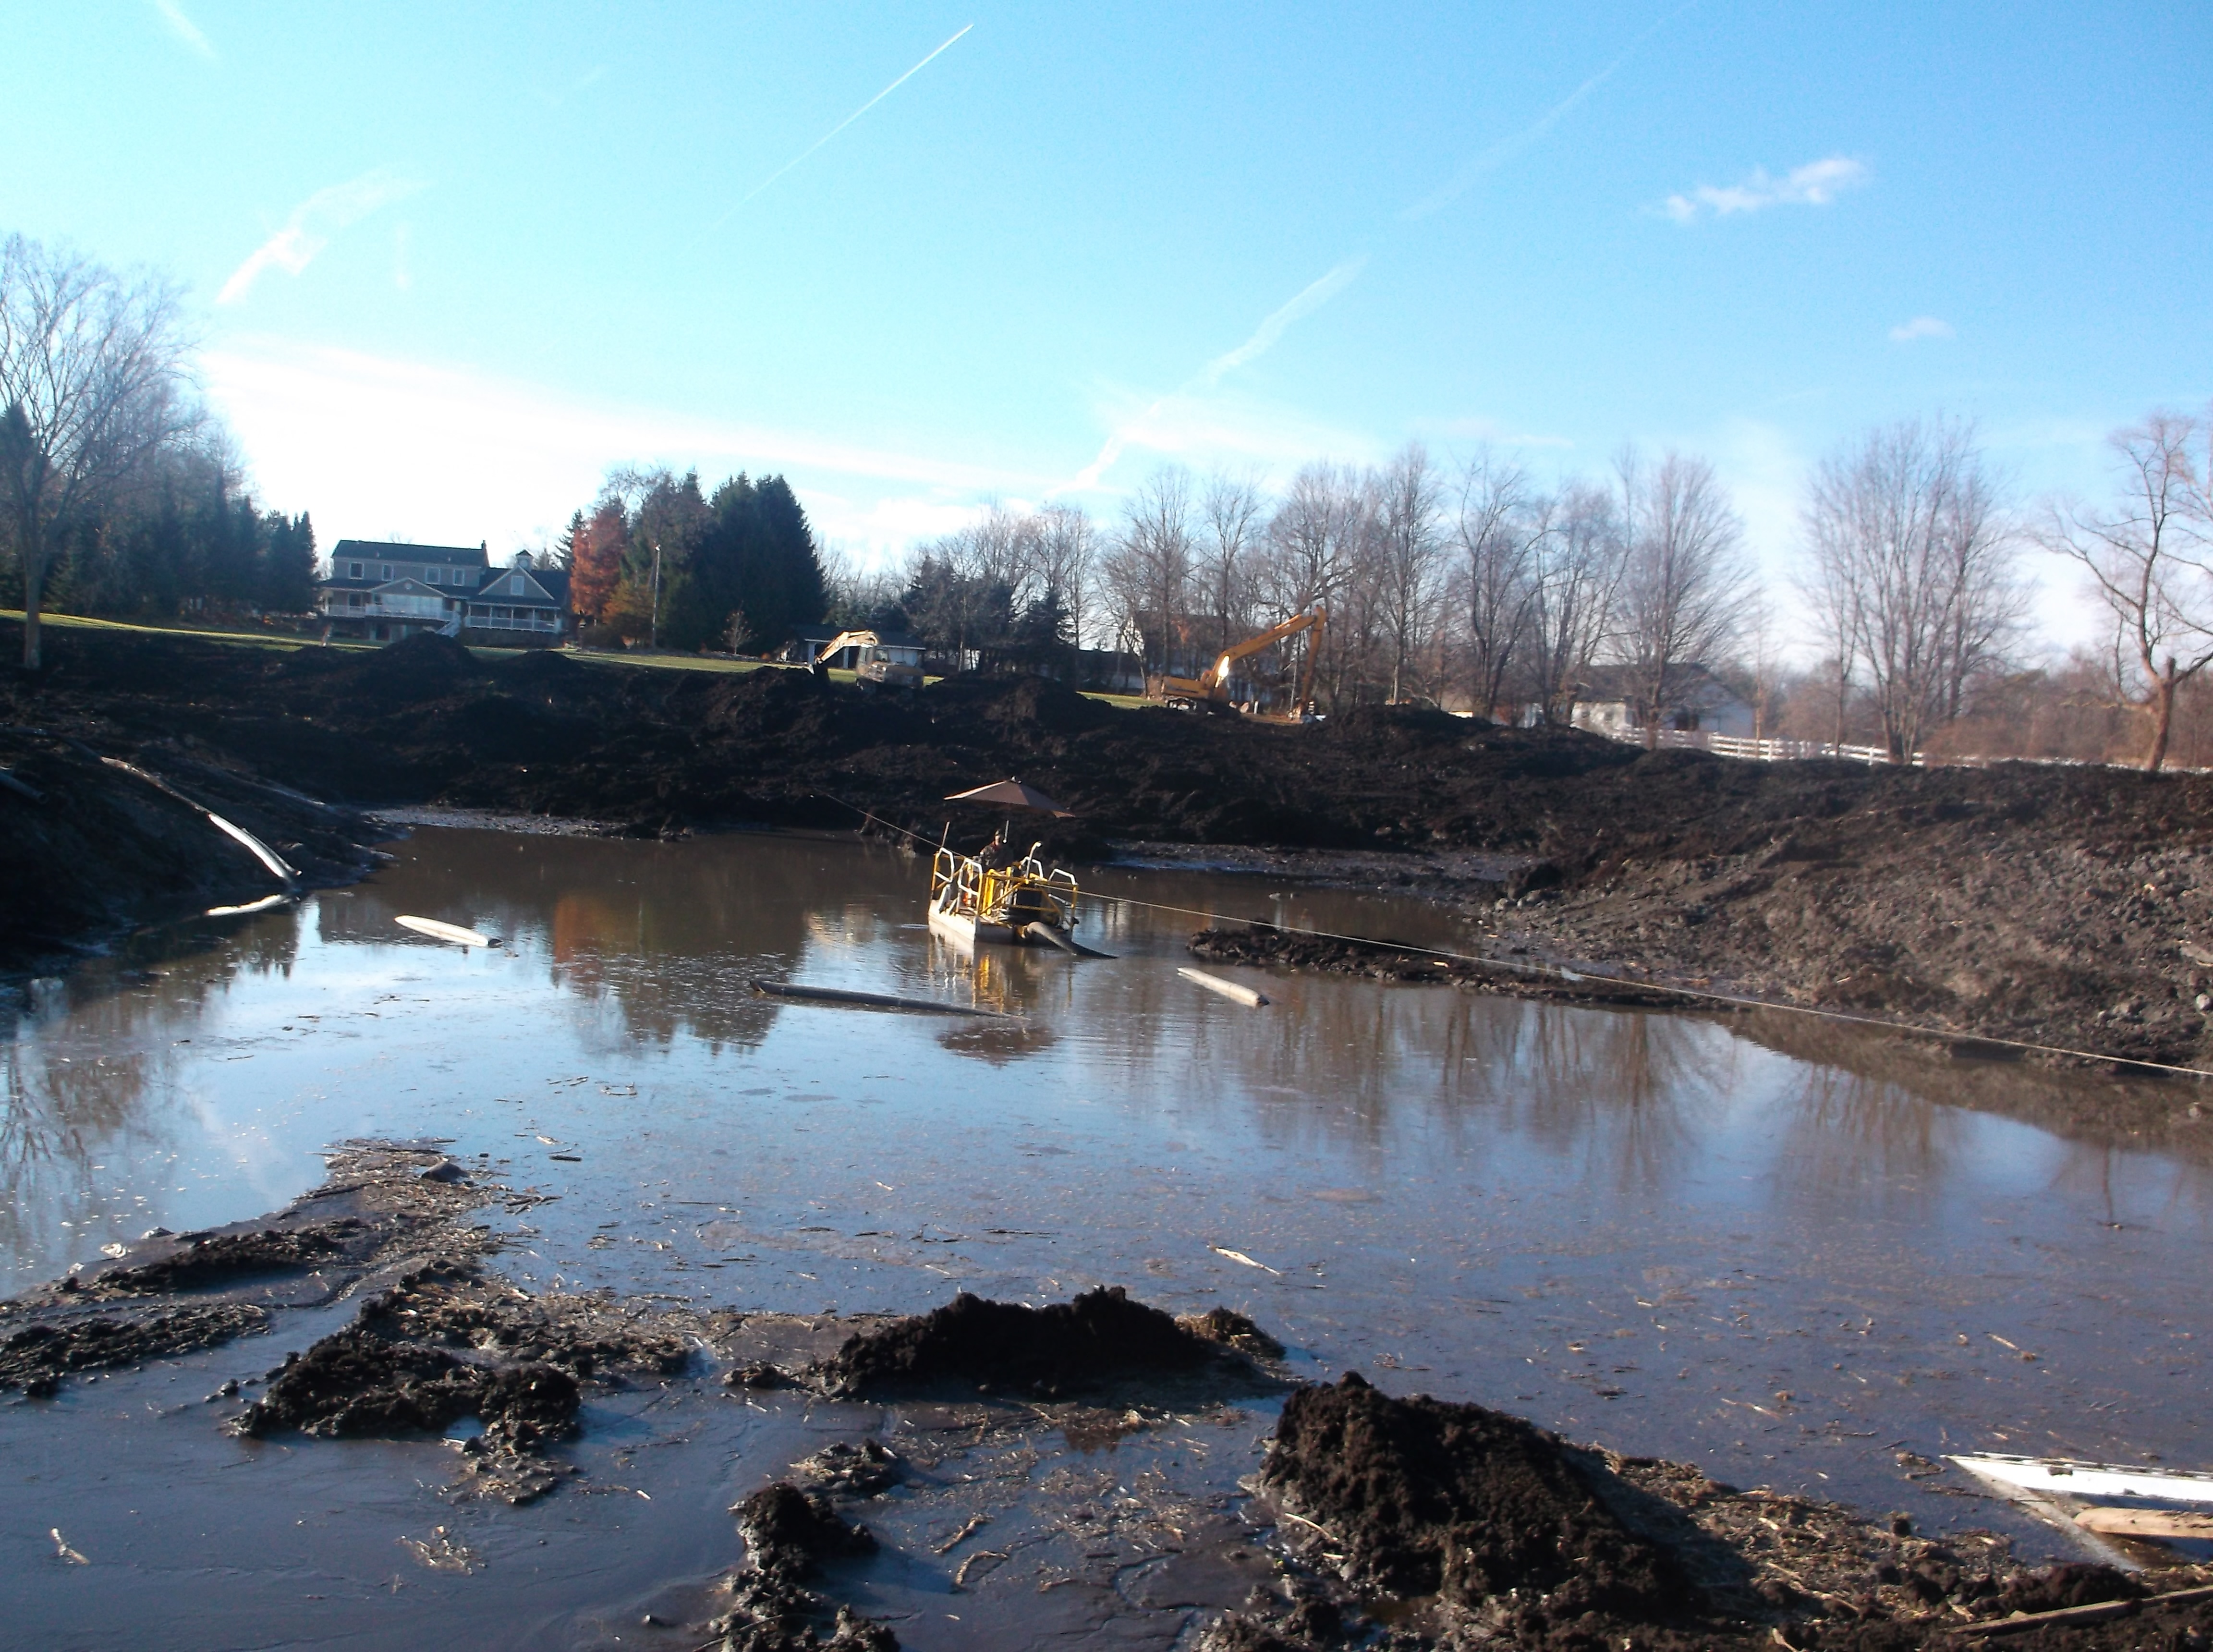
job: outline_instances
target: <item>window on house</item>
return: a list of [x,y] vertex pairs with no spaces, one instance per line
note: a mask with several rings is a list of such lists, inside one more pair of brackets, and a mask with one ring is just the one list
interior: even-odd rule
[[435,566],[426,569],[427,583],[436,584],[442,582],[442,570]]
[[353,562],[349,564],[349,578],[358,579],[363,577],[364,567],[363,564],[358,562]]
[[510,577],[509,588],[512,593],[521,594],[525,589],[525,581],[523,576],[518,574]]
[[391,564],[383,564],[381,570],[381,578],[386,581],[390,581],[393,576],[393,570]]

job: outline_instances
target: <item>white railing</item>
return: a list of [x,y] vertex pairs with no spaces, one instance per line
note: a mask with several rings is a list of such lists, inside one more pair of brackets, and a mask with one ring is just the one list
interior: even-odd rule
[[472,613],[463,621],[467,629],[528,630],[554,631],[558,629],[558,619],[551,614],[533,615],[516,618],[496,617]]
[[[1795,740],[1752,739],[1694,731],[1663,729],[1649,743],[1646,729],[1631,727],[1593,728],[1587,731],[1601,734],[1621,743],[1634,745],[1655,744],[1661,748],[1700,750],[1742,759],[1766,761],[1832,759],[1875,764],[1892,760],[1886,747]],[[1911,761],[1915,766],[1925,766],[1925,755],[1917,753]]]
[[[1749,760],[1769,761],[1828,759],[1884,765],[1891,760],[1887,747],[1794,740],[1750,739],[1692,731],[1660,730],[1656,743],[1662,748],[1704,750],[1717,755]],[[1987,766],[2002,762],[2052,766],[2141,769],[2141,763],[2021,755],[1994,757],[1973,754],[1942,755],[1932,759],[1924,753],[1915,753],[1911,766]],[[1587,728],[1625,744],[1644,746],[1647,738],[1642,728]],[[2172,774],[2213,773],[2213,770],[2169,764],[2161,771]]]

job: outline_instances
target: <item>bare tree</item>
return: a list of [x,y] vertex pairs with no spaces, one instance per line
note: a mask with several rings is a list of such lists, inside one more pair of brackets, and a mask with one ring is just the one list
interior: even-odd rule
[[1818,597],[1826,630],[1849,631],[1849,647],[1839,648],[1839,713],[1852,661],[1863,662],[1892,761],[1911,761],[1924,735],[1960,702],[1968,677],[1996,662],[1996,645],[2017,624],[2026,602],[2022,582],[2012,558],[2014,539],[1967,424],[1909,421],[1871,433],[1817,467],[1803,513],[1812,569],[1801,583]]
[[1250,576],[1249,558],[1262,532],[1265,498],[1257,473],[1216,471],[1208,480],[1200,507],[1204,529],[1195,571],[1218,620],[1217,648],[1227,648],[1249,623],[1245,590]]
[[1586,673],[1610,633],[1624,563],[1625,533],[1611,491],[1573,480],[1545,505],[1532,539],[1533,590],[1528,646],[1531,682],[1545,722],[1556,726],[1570,724]]
[[2207,424],[2192,417],[2161,411],[2110,438],[2122,479],[2121,501],[2112,512],[2094,512],[2075,503],[2051,506],[2039,540],[2049,550],[2071,558],[2085,567],[2113,618],[2116,677],[2151,720],[2153,737],[2144,768],[2157,772],[2167,757],[2177,689],[2213,663],[2213,504],[2192,459],[2192,446],[2207,435]]
[[1041,595],[1057,602],[1068,619],[1070,631],[1078,648],[1082,647],[1096,570],[1099,537],[1088,515],[1077,507],[1054,505],[1039,510],[1030,518],[1030,541],[1035,551],[1035,580]]
[[1190,475],[1182,466],[1169,465],[1156,469],[1128,503],[1122,533],[1107,560],[1106,577],[1119,600],[1125,627],[1137,631],[1142,649],[1146,617],[1159,616],[1159,669],[1170,670],[1177,613],[1187,604],[1194,548]]
[[184,398],[186,339],[175,290],[158,277],[129,278],[76,256],[12,235],[0,245],[0,509],[21,564],[25,599],[23,664],[31,670],[41,664],[40,620],[44,583],[59,529],[99,507],[107,493],[132,474],[153,452],[192,428],[197,417]]
[[1510,673],[1520,661],[1536,594],[1532,569],[1537,515],[1527,476],[1519,466],[1497,460],[1486,447],[1470,460],[1461,475],[1453,539],[1461,560],[1459,619],[1464,625],[1470,695],[1476,712],[1490,716],[1503,698]]
[[1633,448],[1625,450],[1617,464],[1626,533],[1626,552],[1619,588],[1613,644],[1629,671],[1632,710],[1644,730],[1648,746],[1654,746],[1681,667],[1710,661],[1734,643],[1755,587],[1742,552],[1742,527],[1708,461],[1669,451],[1649,470]]
[[1317,461],[1299,470],[1268,523],[1269,553],[1265,582],[1267,604],[1280,620],[1332,598],[1351,570],[1365,527],[1367,503],[1358,474],[1350,469]]
[[1435,608],[1436,566],[1442,545],[1438,529],[1442,495],[1439,480],[1423,445],[1411,442],[1374,482],[1376,497],[1371,539],[1375,558],[1380,625],[1390,649],[1390,701],[1402,700],[1408,670],[1428,637]]

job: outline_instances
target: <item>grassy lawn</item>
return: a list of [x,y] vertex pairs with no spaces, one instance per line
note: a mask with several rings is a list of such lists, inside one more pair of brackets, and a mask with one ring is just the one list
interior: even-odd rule
[[[47,613],[40,616],[43,627],[179,637],[244,646],[288,650],[321,646],[353,651],[370,651],[389,645],[363,641],[334,639],[326,645],[312,637],[275,632],[242,631],[180,623],[156,625]],[[568,657],[594,665],[727,673],[747,673],[764,669],[804,669],[776,662],[682,654],[632,651],[563,649]],[[1086,696],[1123,709],[1135,709],[1150,704],[1142,697],[1094,692]],[[532,650],[472,645],[471,653],[487,660],[509,658]],[[850,683],[857,680],[854,672],[833,669],[828,674],[832,681]],[[21,610],[0,609],[0,620],[22,620]]]

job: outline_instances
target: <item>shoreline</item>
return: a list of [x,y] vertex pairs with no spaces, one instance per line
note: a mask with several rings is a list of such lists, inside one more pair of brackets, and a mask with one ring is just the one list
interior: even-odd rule
[[[1381,1390],[1354,1372],[1329,1383],[1302,1378],[1265,1326],[1223,1308],[1177,1320],[1106,1287],[1038,1308],[963,1297],[907,1315],[800,1316],[528,1290],[497,1270],[503,1243],[470,1216],[515,1198],[492,1165],[454,1161],[431,1143],[360,1142],[332,1155],[326,1181],[283,1210],[208,1233],[151,1236],[107,1264],[0,1302],[0,1385],[22,1392],[33,1427],[70,1429],[69,1389],[105,1382],[119,1399],[139,1372],[232,1345],[231,1365],[294,1316],[321,1330],[311,1344],[191,1409],[196,1428],[286,1447],[276,1472],[309,1473],[344,1441],[447,1441],[445,1504],[485,1510],[468,1528],[478,1541],[533,1509],[625,1490],[592,1454],[607,1396],[659,1394],[661,1405],[814,1416],[804,1446],[746,1467],[719,1581],[698,1588],[672,1554],[659,1594],[686,1605],[658,1623],[707,1646],[896,1645],[879,1624],[888,1576],[942,1573],[952,1595],[1018,1625],[1029,1599],[1009,1533],[1069,1531],[1118,1567],[1181,1556],[1191,1578],[1152,1633],[1219,1652],[1331,1652],[1387,1638],[1405,1652],[1466,1646],[1895,1649],[2004,1643],[2112,1649],[2213,1627],[2213,1570],[2157,1545],[2107,1540],[2107,1564],[2022,1564],[2009,1539],[1976,1527],[1923,1533],[1906,1517],[1713,1480],[1696,1466],[1572,1442],[1481,1405]],[[1149,1470],[1152,1488],[1102,1525],[1088,1475],[1018,1476],[1012,1493],[985,1491],[985,1463],[1168,1447],[1195,1421],[1235,1422],[1244,1405],[1278,1415],[1269,1434],[1197,1478]],[[430,1570],[477,1570],[477,1553],[442,1525],[414,1557]],[[382,1523],[374,1502],[331,1512]],[[1915,1476],[1952,1470],[1900,1459]]]
[[978,781],[1021,775],[1080,814],[1038,826],[1056,858],[1273,876],[1425,899],[1482,936],[1475,953],[1854,1015],[1953,1039],[2051,1046],[2097,1061],[2213,1069],[2213,777],[2036,768],[1889,770],[1818,761],[1769,764],[1624,747],[1573,731],[1494,728],[1420,710],[1356,708],[1311,729],[1105,706],[1043,679],[944,681],[902,703],[790,674],[613,674],[542,653],[488,664],[440,638],[362,654],[58,632],[48,672],[0,679],[0,760],[20,784],[0,789],[0,841],[37,897],[0,924],[0,967],[19,976],[151,920],[188,917],[271,893],[268,880],[180,808],[170,822],[99,759],[119,757],[184,787],[302,861],[303,885],[350,881],[373,863],[374,816],[659,839],[737,830],[911,832],[980,842],[997,820],[941,800]]

